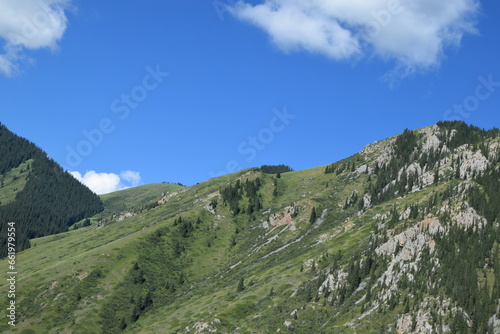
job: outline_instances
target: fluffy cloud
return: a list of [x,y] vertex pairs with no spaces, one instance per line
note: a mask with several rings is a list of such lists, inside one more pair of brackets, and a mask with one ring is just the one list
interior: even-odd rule
[[130,171],[123,171],[120,175],[112,173],[98,173],[94,171],[88,171],[82,176],[80,172],[74,171],[68,172],[98,195],[104,194],[128,188],[138,186],[141,181],[140,172]]
[[141,177],[139,172],[132,171],[128,170],[129,171],[125,171],[120,174],[121,178],[126,181],[132,186],[130,187],[134,187],[139,185],[141,181]]
[[53,50],[57,47],[57,42],[62,38],[67,26],[67,19],[64,11],[68,8],[70,0],[2,0],[0,3],[0,39],[3,43],[3,54],[0,54],[0,71],[9,76],[13,75],[18,71],[19,63],[27,58],[23,54],[23,49],[32,49],[49,48]]
[[262,4],[254,5],[241,1],[228,9],[233,15],[266,31],[275,45],[286,52],[297,50],[303,50],[324,55],[335,60],[357,59],[364,56],[376,55],[384,59],[390,59],[396,61],[396,67],[403,76],[418,70],[424,70],[439,66],[444,56],[444,49],[448,46],[458,47],[464,34],[476,32],[474,18],[479,9],[479,0],[450,0],[444,1],[426,0],[266,0]]

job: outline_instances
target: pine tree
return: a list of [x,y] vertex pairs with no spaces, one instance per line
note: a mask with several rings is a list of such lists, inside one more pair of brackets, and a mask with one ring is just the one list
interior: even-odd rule
[[434,175],[434,185],[437,185],[439,181],[439,169],[436,169]]
[[121,321],[120,326],[120,330],[125,330],[127,326],[127,325],[124,318],[122,318]]
[[243,291],[244,289],[245,291],[244,279],[245,278],[241,277],[237,286],[237,287],[236,291],[239,292]]
[[316,208],[314,207],[313,206],[311,213],[309,221],[311,224],[315,222],[317,218],[316,212]]

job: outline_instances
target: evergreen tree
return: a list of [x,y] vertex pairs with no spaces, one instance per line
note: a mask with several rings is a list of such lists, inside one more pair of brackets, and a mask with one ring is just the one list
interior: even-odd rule
[[244,279],[245,278],[241,277],[238,283],[236,291],[239,292],[243,291],[244,289],[245,291]]
[[284,173],[294,171],[292,170],[294,169],[289,166],[282,164],[278,165],[262,165],[260,168],[261,172],[264,173],[269,174],[273,174]]
[[309,221],[311,224],[315,222],[317,220],[316,209],[317,208],[313,207],[311,213]]
[[439,180],[439,169],[436,169],[434,175],[434,179],[433,184],[436,185],[438,184]]

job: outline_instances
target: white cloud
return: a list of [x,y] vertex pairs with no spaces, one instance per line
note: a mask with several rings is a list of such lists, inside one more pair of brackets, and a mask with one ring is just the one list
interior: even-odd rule
[[130,183],[131,186],[134,187],[139,185],[141,181],[141,177],[139,172],[132,171],[128,170],[129,171],[125,171],[120,174],[121,178]]
[[459,47],[464,33],[475,33],[475,16],[479,10],[479,0],[449,0],[443,1],[427,0],[266,0],[262,4],[254,5],[241,1],[228,9],[232,14],[241,20],[249,22],[266,31],[275,45],[284,51],[303,50],[324,55],[335,60],[349,60],[372,55],[396,62],[396,70],[401,77],[419,70],[425,70],[439,66],[444,56],[444,49],[448,46]]
[[128,170],[123,172],[119,175],[112,173],[98,173],[94,171],[88,171],[83,175],[77,171],[68,172],[78,180],[94,192],[99,195],[108,193],[132,187],[138,186],[141,182],[141,177],[139,172],[132,171]]
[[48,48],[53,50],[57,48],[57,42],[62,38],[67,26],[67,20],[65,12],[69,5],[70,0],[2,0],[0,3],[0,38],[3,43],[3,54],[0,54],[0,71],[9,76],[15,75],[19,68],[19,63],[26,58],[22,53],[24,49],[29,49],[33,50],[43,48]]

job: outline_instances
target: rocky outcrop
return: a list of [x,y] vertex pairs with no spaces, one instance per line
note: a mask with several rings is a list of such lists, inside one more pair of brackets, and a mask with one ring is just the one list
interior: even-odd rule
[[168,193],[165,195],[159,200],[158,199],[158,204],[164,204],[170,200],[171,198],[184,192],[188,189],[186,188],[184,188],[177,191],[170,193]]
[[325,290],[326,291],[331,292],[338,291],[343,285],[344,287],[348,274],[342,269],[338,269],[335,273],[331,274],[328,274],[328,275],[324,282],[320,286],[318,291],[319,295],[323,294]]
[[[387,269],[378,280],[381,286],[386,286],[387,288],[382,290],[379,294],[378,298],[380,302],[387,302],[398,289],[397,285],[403,276],[406,276],[411,283],[414,278],[412,272],[419,270],[419,262],[422,256],[423,250],[427,248],[433,254],[435,247],[435,242],[432,237],[436,233],[444,231],[444,228],[437,218],[429,218],[418,223],[404,231],[394,236],[390,237],[388,241],[382,244],[375,249],[376,254],[390,257],[390,261]],[[436,257],[434,265],[438,265]]]
[[488,326],[489,325],[493,330],[493,334],[500,334],[500,320],[497,316],[497,314],[494,314],[489,320]]
[[185,328],[183,332],[185,333],[202,334],[214,333],[218,332],[217,327],[217,325],[221,325],[221,321],[216,318],[209,322],[197,322],[194,324]]
[[500,301],[499,299],[499,304],[497,307],[496,313],[489,319],[488,324],[493,330],[493,334],[500,334],[500,317],[498,316],[500,313]]
[[278,213],[274,214],[269,217],[268,222],[263,222],[263,226],[273,226],[289,225],[292,231],[296,229],[296,222],[291,217],[297,213],[298,213],[298,207],[294,206],[288,206],[284,208],[284,210]]
[[446,333],[450,333],[450,327],[445,323],[439,323],[434,320],[439,317],[443,318],[447,317],[451,318],[455,317],[459,314],[465,319],[469,326],[471,325],[470,316],[461,308],[454,306],[451,299],[447,298],[426,297],[418,306],[418,309],[414,312],[402,315],[396,322],[396,330],[398,334],[414,333],[423,334]]
[[436,135],[437,134],[433,133],[427,136],[424,143],[422,147],[422,151],[425,152],[429,152],[429,151],[438,149],[440,144],[441,143],[439,139]]
[[365,194],[363,197],[363,208],[369,208],[371,206],[372,200],[371,195],[369,194]]
[[[445,231],[438,218],[429,218],[418,223],[404,231],[392,237],[385,243],[376,248],[375,252],[379,255],[386,255],[393,256],[398,259],[407,260],[415,257],[417,253],[425,247],[430,247],[432,251],[434,249],[434,245],[431,241],[431,237],[434,233]],[[396,250],[400,250],[397,254]]]
[[460,178],[465,179],[472,178],[473,175],[477,175],[478,173],[486,170],[489,165],[489,161],[480,151],[474,152],[468,149],[463,151],[461,155],[462,159],[459,169],[460,173]]

